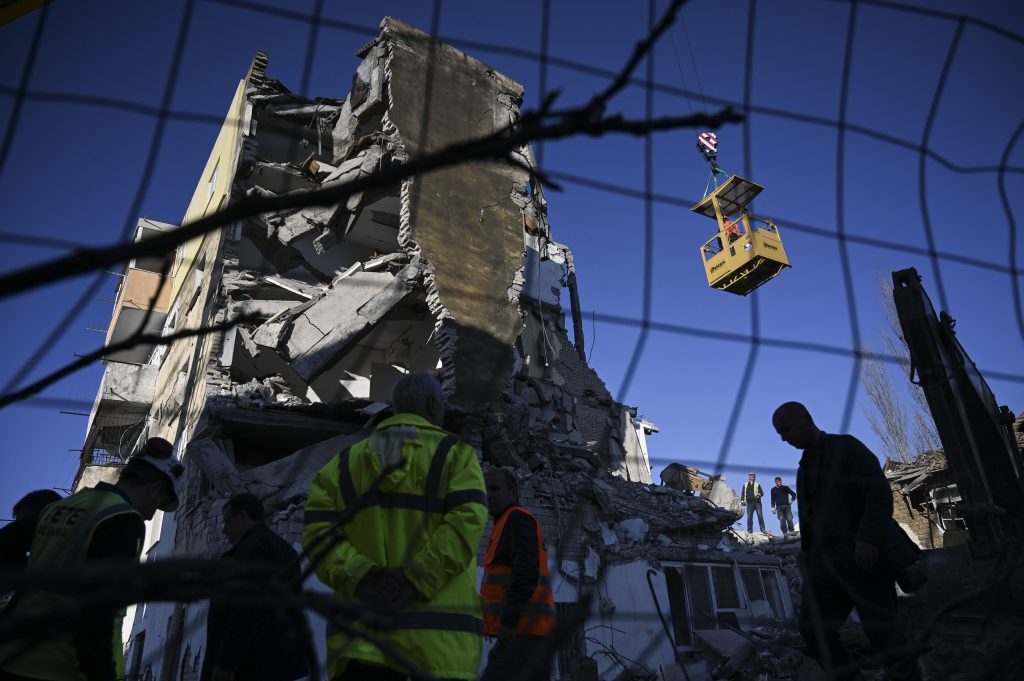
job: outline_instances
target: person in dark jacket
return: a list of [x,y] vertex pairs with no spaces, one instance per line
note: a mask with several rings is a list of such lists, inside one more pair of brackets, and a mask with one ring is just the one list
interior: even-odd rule
[[[285,612],[262,604],[248,604],[216,598],[211,601],[207,624],[207,644],[201,677],[202,681],[244,681],[248,679],[260,679],[266,681],[292,681],[307,675],[309,671],[298,631]],[[234,546],[223,555],[224,560],[270,563],[287,570],[286,578],[299,580],[300,568],[297,553],[291,545],[267,527],[262,502],[253,494],[244,493],[233,496],[226,504],[223,511],[224,533]]]
[[[45,506],[63,497],[53,490],[43,489],[31,492],[22,497],[13,507],[14,520],[0,529],[0,575],[5,571],[13,573],[22,572],[27,567],[29,553],[35,533],[38,515]],[[0,613],[13,606],[14,593],[0,591]]]
[[909,643],[895,624],[897,605],[895,582],[897,573],[914,559],[896,538],[904,535],[892,518],[892,493],[875,455],[852,435],[829,435],[818,428],[804,405],[788,401],[775,411],[772,424],[782,440],[803,452],[797,475],[797,496],[801,509],[802,568],[804,577],[803,603],[799,619],[801,633],[811,655],[816,658],[830,677],[841,681],[858,678],[858,669],[838,637],[838,630],[845,622],[855,607],[869,641],[886,666],[890,678],[919,680],[920,676]]
[[36,521],[39,512],[47,505],[62,498],[60,494],[52,490],[45,489],[32,491],[20,499],[13,507],[14,520],[0,529],[0,569],[24,569],[28,561],[28,553],[35,533]]
[[488,663],[480,681],[547,679],[550,665],[547,659],[554,650],[545,650],[545,639],[553,630],[555,623],[555,611],[546,551],[540,524],[530,512],[519,505],[518,484],[513,472],[503,467],[488,470],[484,477],[490,513],[495,521],[485,559],[481,596],[484,602],[484,634],[496,639],[488,657]]
[[775,485],[771,490],[771,504],[772,512],[777,515],[780,523],[780,528],[783,535],[794,530],[793,517],[791,503],[798,496],[787,486],[783,485],[781,477],[775,477]]

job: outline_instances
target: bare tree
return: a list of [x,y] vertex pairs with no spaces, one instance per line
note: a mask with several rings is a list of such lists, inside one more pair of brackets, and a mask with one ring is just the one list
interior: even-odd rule
[[898,388],[889,375],[889,368],[874,354],[867,351],[864,355],[864,369],[861,375],[861,382],[874,408],[865,410],[869,425],[882,442],[888,457],[898,461],[909,462],[923,452],[941,449],[941,442],[931,416],[923,390],[919,385],[909,380],[910,355],[902,331],[893,299],[891,279],[883,273],[877,273],[879,292],[888,327],[883,333],[883,341],[889,355],[903,368],[907,370],[906,392],[910,397],[910,404],[906,404]]

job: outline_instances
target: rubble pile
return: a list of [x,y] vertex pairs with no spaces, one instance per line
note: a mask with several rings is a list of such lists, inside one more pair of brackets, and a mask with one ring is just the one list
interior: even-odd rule
[[[520,482],[520,499],[539,520],[552,562],[551,579],[559,613],[570,611],[587,588],[599,592],[599,605],[571,650],[559,655],[559,677],[568,678],[590,664],[603,679],[634,672],[620,661],[643,657],[636,669],[649,676],[678,652],[654,611],[659,607],[682,629],[705,612],[681,593],[692,588],[710,598],[723,589],[733,595],[706,626],[723,614],[748,630],[742,660],[705,660],[706,668],[736,674],[786,674],[795,659],[779,626],[761,617],[793,615],[784,579],[793,587],[787,558],[732,539],[724,532],[741,516],[741,504],[722,476],[710,476],[696,489],[653,484],[646,440],[659,430],[633,406],[618,402],[587,360],[572,251],[553,239],[543,187],[528,172],[537,165],[528,145],[512,152],[519,164],[489,161],[453,166],[348,196],[338,204],[269,211],[219,231],[195,251],[191,282],[165,319],[168,330],[202,315],[202,323],[245,317],[245,321],[189,351],[179,345],[165,353],[155,418],[166,432],[180,432],[188,483],[175,521],[172,552],[179,555],[222,555],[227,547],[220,518],[225,500],[241,491],[256,494],[264,503],[269,527],[290,542],[299,541],[309,481],[340,451],[364,438],[391,413],[390,389],[405,373],[435,371],[446,397],[446,428],[478,449],[483,467],[509,467]],[[518,120],[523,87],[486,65],[390,17],[363,50],[351,91],[345,99],[301,97],[266,75],[267,56],[257,54],[222,132],[224,155],[211,161],[211,188],[218,173],[230,174],[230,191],[209,206],[247,196],[270,197],[332,187],[468,139],[492,135]],[[159,631],[168,620],[146,612],[135,629]],[[201,621],[202,611],[187,606],[176,622]],[[199,642],[191,633],[179,635],[182,651]],[[571,310],[571,340],[563,303]]]
[[729,679],[735,681],[810,681],[814,679],[824,679],[817,664],[802,653],[803,645],[799,632],[793,623],[766,619],[744,631],[728,629],[704,630],[698,633],[702,643],[700,651],[681,654],[674,665],[665,670],[665,679],[673,681],[710,681],[714,679]]

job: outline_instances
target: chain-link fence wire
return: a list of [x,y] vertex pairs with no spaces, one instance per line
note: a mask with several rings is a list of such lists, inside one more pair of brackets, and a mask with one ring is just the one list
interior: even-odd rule
[[[590,311],[591,320],[640,329],[617,395],[624,400],[632,385],[651,331],[657,331],[716,341],[742,342],[750,346],[723,440],[716,460],[701,463],[718,470],[749,470],[753,465],[731,460],[732,436],[748,398],[753,372],[762,346],[801,350],[854,360],[845,393],[840,430],[847,430],[852,417],[864,350],[857,305],[854,299],[849,244],[861,244],[928,258],[939,304],[948,310],[947,289],[941,263],[955,262],[1009,276],[1018,334],[1024,339],[1024,325],[1017,258],[1017,227],[1007,183],[1007,176],[1024,172],[1009,162],[1024,127],[1023,121],[1004,148],[997,166],[959,166],[930,148],[932,132],[965,27],[972,26],[1024,45],[1024,38],[990,22],[892,2],[838,0],[849,7],[838,118],[832,119],[757,105],[752,99],[754,46],[756,38],[757,2],[749,1],[742,103],[699,94],[705,104],[736,106],[744,115],[768,116],[837,129],[836,231],[785,220],[787,230],[835,239],[838,248],[852,336],[849,346],[764,336],[761,331],[761,308],[758,296],[750,298],[750,334],[726,332],[713,328],[667,323],[653,318],[652,299],[655,242],[653,208],[657,203],[687,208],[694,202],[654,193],[652,135],[644,138],[643,191],[561,171],[549,171],[548,178],[642,200],[644,206],[642,312],[640,318]],[[916,14],[956,25],[919,143],[847,122],[852,46],[857,32],[858,8],[868,4],[895,12]],[[919,154],[918,194],[927,243],[925,247],[848,233],[844,222],[845,187],[844,176],[847,136],[852,132]],[[50,9],[48,4],[39,9],[25,65],[16,88],[0,86],[0,95],[9,98],[12,104],[0,153],[0,179],[4,174],[25,103],[32,101],[93,106],[142,113],[156,121],[138,186],[124,222],[121,238],[128,239],[150,187],[166,123],[174,119],[221,125],[219,117],[171,108],[196,0],[186,0],[160,106],[152,107],[125,100],[57,92],[35,92],[29,87]],[[925,189],[927,162],[935,162],[957,174],[993,173],[997,175],[1001,205],[1011,229],[1006,263],[938,250]],[[541,102],[547,98],[548,69],[553,66],[611,80],[622,74],[556,57],[549,53],[551,1],[545,0],[542,15],[540,52],[465,40],[449,40],[458,47],[484,52],[512,54],[538,62]],[[307,95],[319,31],[325,26],[373,37],[377,29],[323,17],[323,0],[318,0],[311,15],[237,0],[199,0],[208,3],[307,22],[309,30],[300,94]],[[9,394],[37,369],[99,289],[104,277],[100,272],[7,383],[4,392]],[[698,93],[656,81],[653,54],[647,55],[644,79],[628,74],[628,83],[644,87],[644,112],[648,120],[654,116],[653,97],[656,92],[684,97],[689,103]],[[77,246],[67,240],[0,231],[0,241],[68,248]],[[750,124],[744,124],[744,175],[754,176]],[[50,397],[32,397],[37,405],[82,405],[89,403]],[[1016,383],[1024,382],[1024,375],[1012,372],[985,371],[988,377]],[[441,2],[434,2],[432,32],[435,36],[442,12]],[[652,27],[658,15],[657,2],[648,3],[649,23]],[[536,141],[537,160],[542,164],[545,142]],[[895,358],[879,353],[875,357],[893,364]]]

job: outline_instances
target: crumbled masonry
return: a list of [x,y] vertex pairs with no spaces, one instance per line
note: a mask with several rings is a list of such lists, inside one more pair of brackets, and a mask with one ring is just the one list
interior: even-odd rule
[[[160,434],[179,443],[189,479],[179,512],[155,529],[148,556],[219,556],[227,548],[220,517],[224,501],[236,492],[252,492],[263,498],[272,530],[297,542],[310,478],[340,451],[363,438],[390,412],[390,388],[405,372],[437,371],[448,402],[447,427],[478,449],[484,467],[509,466],[519,479],[522,503],[536,513],[550,547],[553,587],[560,614],[571,612],[580,592],[597,586],[597,608],[557,661],[559,678],[600,678],[811,679],[793,618],[800,599],[799,534],[751,543],[729,529],[743,511],[724,475],[709,476],[679,464],[660,486],[652,481],[647,437],[659,430],[634,407],[617,402],[585,358],[576,267],[570,248],[553,239],[543,188],[523,167],[489,160],[456,166],[352,196],[342,203],[262,214],[181,249],[170,303],[157,322],[169,330],[253,314],[253,320],[212,339],[186,341],[125,363],[109,362],[92,416],[78,486],[113,475],[122,453],[141,437]],[[267,76],[268,58],[259,52],[239,90],[187,217],[248,195],[268,196],[337,185],[463,140],[499,131],[519,119],[524,88],[485,64],[397,20],[386,18],[377,37],[362,49],[351,91],[345,99],[300,97]],[[201,666],[206,604],[153,604],[136,610],[132,629],[137,653],[153,678],[187,678]],[[890,479],[909,495],[918,487],[910,469],[891,470]],[[647,656],[639,666],[624,670],[609,650],[627,660]],[[515,153],[519,163],[534,167],[529,147]],[[571,340],[562,308],[567,299],[573,315]],[[657,603],[669,621],[671,640],[657,615]]]
[[[181,443],[190,481],[181,509],[162,540],[174,555],[217,556],[227,548],[219,527],[222,502],[236,492],[254,492],[265,501],[272,529],[292,541],[299,537],[308,482],[338,451],[362,438],[389,412],[390,388],[404,372],[437,370],[449,405],[447,426],[479,450],[483,466],[510,466],[520,478],[522,501],[536,513],[548,538],[559,608],[571,608],[581,590],[601,585],[600,612],[594,616],[614,633],[617,610],[645,612],[636,641],[597,633],[602,645],[628,655],[644,641],[665,636],[642,574],[647,570],[681,575],[683,564],[732,565],[736,576],[749,569],[778,595],[749,597],[743,628],[792,616],[783,560],[722,534],[738,517],[739,501],[720,475],[698,491],[653,485],[646,438],[659,428],[616,400],[586,361],[572,251],[552,238],[543,190],[523,167],[490,161],[457,166],[352,196],[342,203],[263,214],[207,239],[192,257],[191,271],[166,316],[165,328],[198,318],[218,320],[245,313],[254,317],[210,344],[154,352],[144,365],[109,365],[105,386],[147,382],[123,400],[98,402],[98,424],[110,422],[110,412],[135,409],[151,433],[166,433]],[[300,97],[266,75],[268,59],[257,54],[225,126],[238,161],[210,161],[221,173],[232,172],[224,197],[270,196],[339,184],[469,137],[489,134],[516,122],[524,92],[521,85],[403,23],[387,18],[378,37],[363,49],[351,92],[344,100]],[[137,611],[133,629],[175,648],[182,672],[198,666],[205,605],[157,606]],[[603,674],[611,663],[580,637],[561,663],[566,677],[592,656]],[[657,597],[666,611],[671,609],[664,576],[658,578]],[[563,310],[565,289],[574,315],[571,341]],[[656,654],[670,665],[675,657],[666,638]],[[528,146],[514,155],[527,168],[535,162]],[[81,480],[91,480],[104,466],[87,465]],[[687,610],[675,602],[677,620],[686,622]]]

